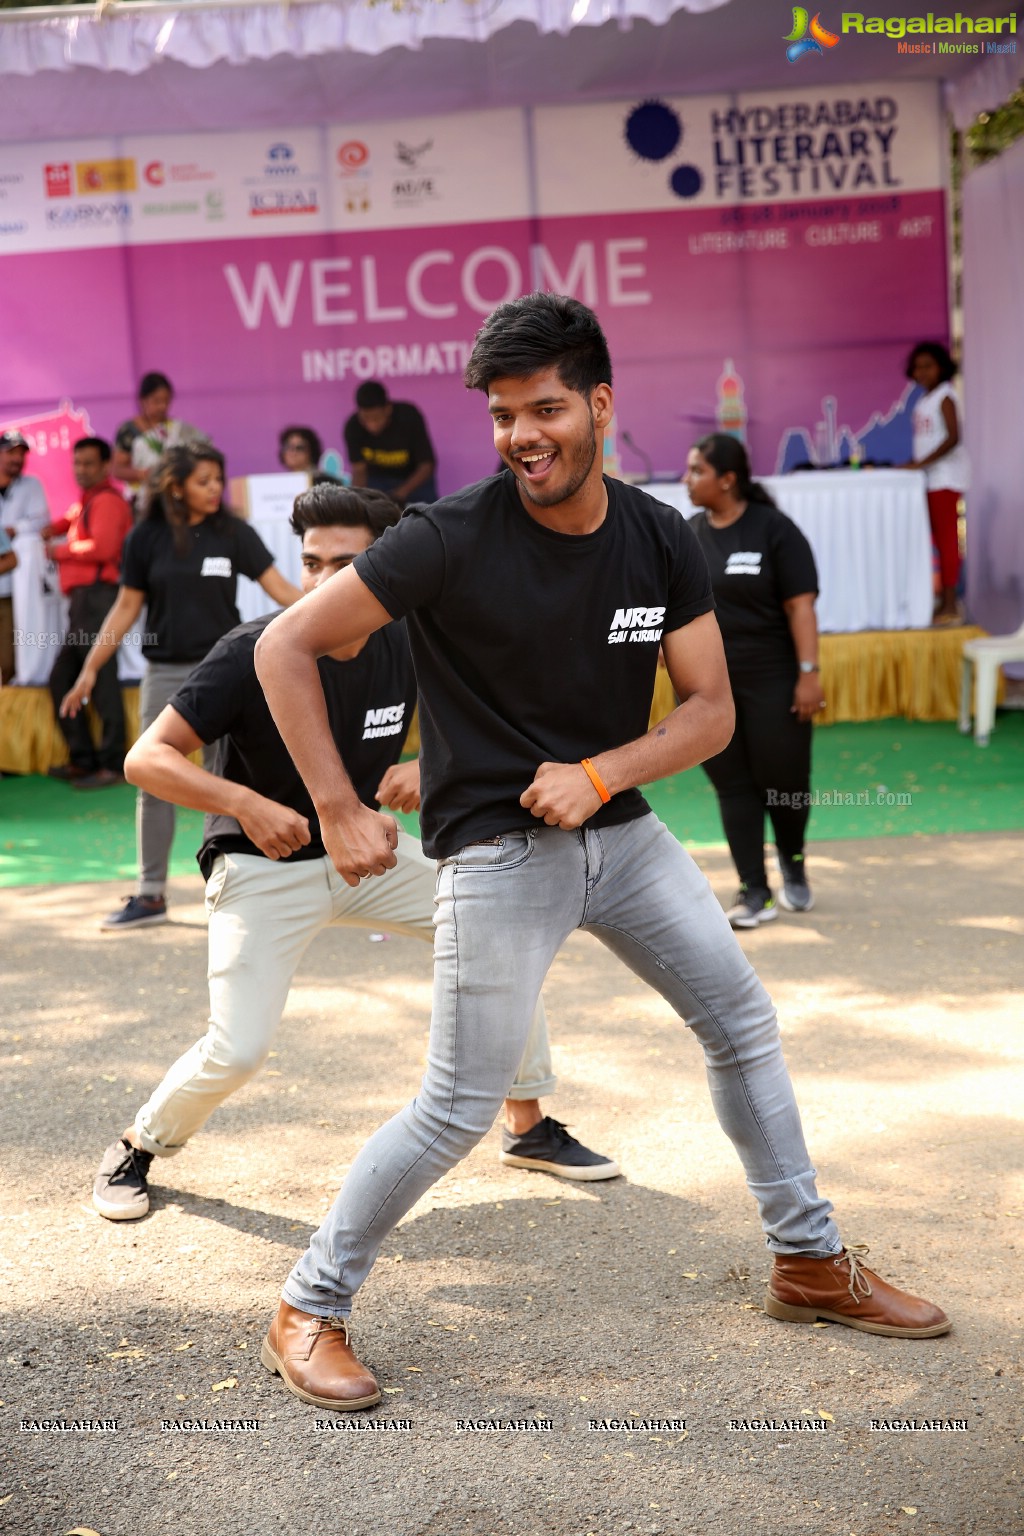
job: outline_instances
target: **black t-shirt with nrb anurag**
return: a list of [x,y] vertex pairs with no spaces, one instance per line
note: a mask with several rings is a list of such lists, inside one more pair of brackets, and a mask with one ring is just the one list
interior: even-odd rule
[[724,528],[713,528],[703,511],[688,519],[707,561],[731,678],[759,676],[795,668],[797,657],[783,602],[796,596],[819,591],[813,552],[804,534],[778,507],[762,502],[750,502],[739,519]]
[[[681,514],[621,482],[607,480],[608,514],[596,532],[576,537],[549,530],[527,515],[512,475],[506,471],[429,507],[413,509],[355,561],[354,570],[392,616],[406,616],[418,682],[422,767],[421,832],[426,853],[441,858],[474,840],[538,823],[518,802],[542,761],[575,762],[646,734],[661,636],[714,608],[706,564]],[[641,816],[649,809],[637,789],[616,794],[589,819],[587,826],[611,825]]]
[[178,554],[173,528],[163,519],[147,518],[129,533],[122,556],[122,585],[145,593],[147,605],[143,654],[152,661],[185,663],[201,660],[221,637],[240,622],[235,598],[238,574],[257,580],[273,565],[273,556],[248,522],[221,510],[185,530],[186,552]]
[[[313,803],[276,728],[255,671],[254,650],[260,636],[276,615],[267,615],[240,626],[220,640],[169,702],[205,743],[218,742],[217,771],[221,777],[245,786],[309,819],[311,843],[289,855],[289,862],[319,858],[325,853]],[[377,810],[374,794],[385,771],[399,759],[415,705],[415,684],[405,626],[397,623],[373,634],[357,656],[343,662],[323,657],[318,663],[331,732],[361,802]],[[261,854],[233,817],[207,814],[198,861],[208,879],[217,853]]]

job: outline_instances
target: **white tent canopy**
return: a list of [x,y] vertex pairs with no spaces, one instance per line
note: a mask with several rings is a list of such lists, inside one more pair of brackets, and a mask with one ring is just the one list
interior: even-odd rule
[[[821,59],[789,64],[781,41],[787,19],[786,9],[752,0],[414,0],[399,10],[364,0],[233,3],[169,5],[151,0],[105,5],[0,11],[0,135],[9,142],[130,131],[238,128],[394,117],[512,105],[676,93],[763,90],[804,84]],[[960,55],[896,56],[892,37],[848,36],[827,60],[828,85],[883,78],[955,80],[977,60]],[[974,17],[1003,14],[999,0],[985,0],[970,9]],[[902,16],[906,7],[881,0],[871,14]]]

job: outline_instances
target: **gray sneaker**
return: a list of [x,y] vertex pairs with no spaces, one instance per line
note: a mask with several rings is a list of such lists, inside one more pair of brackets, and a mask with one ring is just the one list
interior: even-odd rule
[[799,855],[790,860],[785,859],[779,854],[779,866],[783,881],[783,885],[779,900],[781,905],[787,912],[800,913],[810,911],[814,905],[814,897],[807,881],[803,854]]
[[499,1161],[511,1166],[542,1171],[574,1181],[597,1181],[620,1176],[620,1169],[612,1159],[588,1149],[569,1133],[564,1124],[547,1115],[536,1125],[522,1135],[514,1136],[506,1127],[502,1128],[502,1148]]
[[92,1204],[99,1213],[110,1220],[127,1220],[141,1218],[149,1212],[149,1198],[147,1176],[153,1155],[134,1147],[122,1137],[106,1149],[94,1183]]
[[741,885],[734,904],[726,913],[727,918],[733,929],[753,929],[778,917],[778,910],[769,891],[765,889],[760,890]]

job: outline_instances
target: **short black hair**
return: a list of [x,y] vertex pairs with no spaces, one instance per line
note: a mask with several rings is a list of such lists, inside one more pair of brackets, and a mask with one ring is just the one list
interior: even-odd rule
[[174,391],[170,380],[164,373],[156,371],[146,372],[139,383],[138,396],[140,400],[147,398],[158,390],[165,389],[173,396]]
[[292,426],[284,428],[279,435],[279,461],[283,463],[283,454],[286,442],[290,439],[299,439],[304,443],[312,464],[316,467],[323,453],[323,447],[321,439],[312,428],[301,426]]
[[356,527],[364,526],[370,529],[376,539],[389,527],[397,523],[402,515],[400,508],[382,492],[369,488],[357,488],[321,480],[296,497],[290,523],[293,530],[301,538],[308,528],[338,526]]
[[499,305],[479,329],[464,375],[465,387],[488,392],[495,378],[525,378],[554,367],[564,386],[589,399],[597,385],[612,383],[612,365],[607,341],[595,313],[579,301],[566,296],[538,291]]
[[385,387],[379,382],[371,380],[363,383],[357,388],[355,395],[355,402],[357,409],[376,409],[388,405],[388,395]]
[[112,449],[110,443],[98,436],[86,436],[75,441],[72,446],[73,453],[81,449],[97,449],[102,462],[109,462],[112,457]]
[[914,346],[908,356],[905,368],[905,374],[908,379],[912,379],[914,366],[917,358],[922,355],[929,356],[939,365],[941,382],[948,382],[957,374],[957,367],[948,349],[941,343],[926,341]]

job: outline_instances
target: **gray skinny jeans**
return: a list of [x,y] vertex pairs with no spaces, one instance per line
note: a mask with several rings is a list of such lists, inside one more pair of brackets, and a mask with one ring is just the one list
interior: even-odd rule
[[591,932],[669,1002],[702,1045],[715,1114],[738,1152],[772,1252],[828,1255],[842,1250],[830,1203],[817,1192],[772,1003],[745,957],[703,875],[666,827],[652,814],[612,828],[568,832],[543,826],[464,848],[438,864],[433,1010],[427,1067],[418,1096],[372,1136],[356,1157],[334,1204],[284,1285],[285,1301],[318,1316],[347,1315],[385,1237],[416,1201],[487,1133],[515,1076],[543,980],[564,939],[576,928]]

